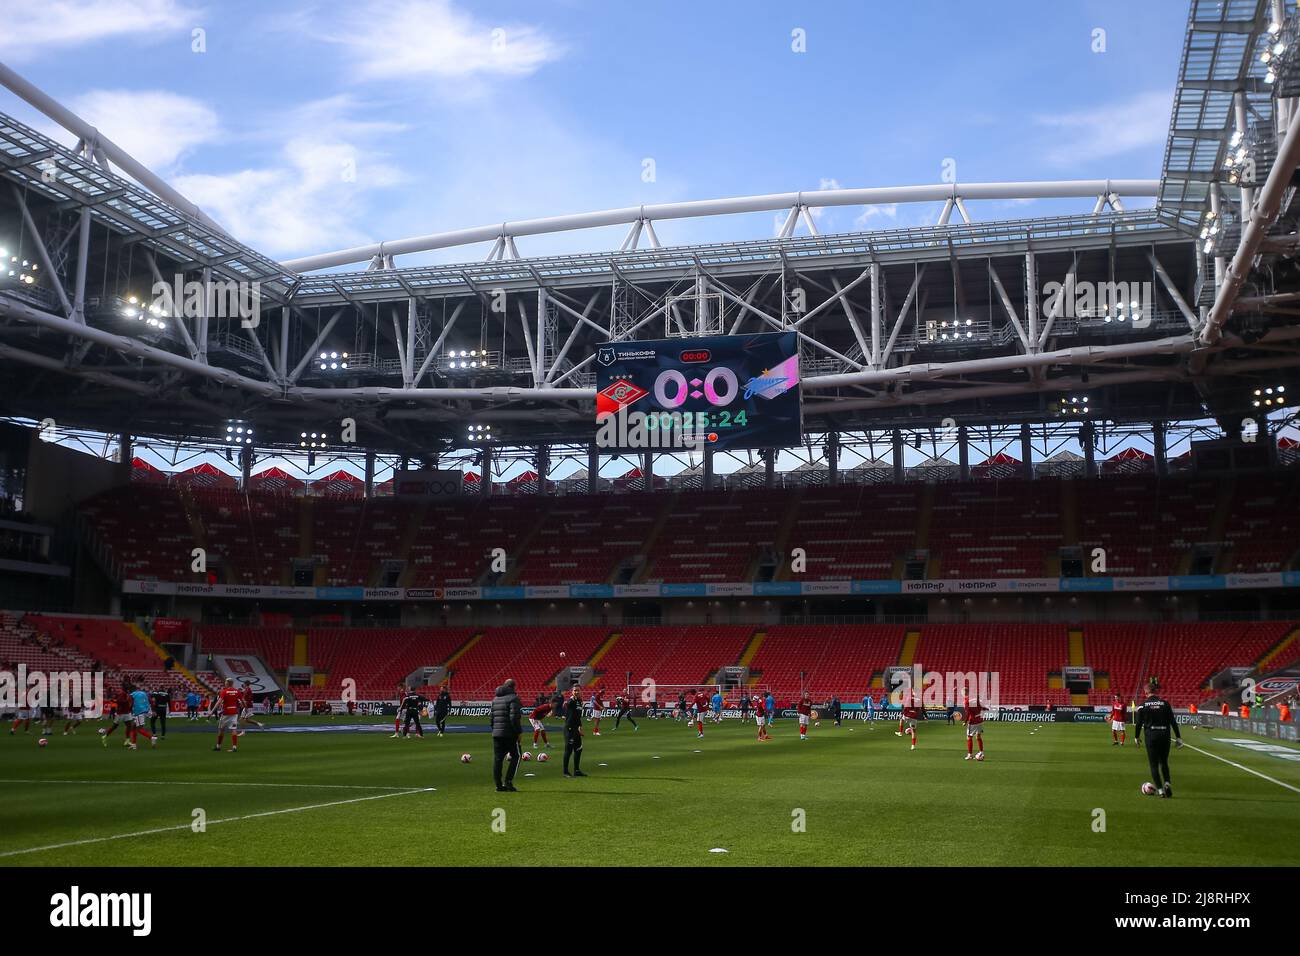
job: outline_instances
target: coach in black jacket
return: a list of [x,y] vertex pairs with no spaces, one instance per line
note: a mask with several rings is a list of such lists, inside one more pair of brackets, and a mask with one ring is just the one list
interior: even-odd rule
[[[583,704],[578,690],[575,686],[565,708],[563,771],[565,777],[583,777],[587,775],[580,770],[583,732],[582,727]],[[573,773],[569,771],[571,757],[573,762]]]
[[[508,679],[496,690],[491,709],[491,729],[494,751],[493,774],[497,792],[516,792],[513,782],[520,760],[519,736],[521,732],[521,703],[515,689],[514,679]],[[502,780],[502,765],[509,758],[504,786]]]

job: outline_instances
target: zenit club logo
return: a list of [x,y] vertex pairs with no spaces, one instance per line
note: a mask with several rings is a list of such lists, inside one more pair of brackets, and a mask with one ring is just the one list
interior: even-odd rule
[[624,378],[613,382],[597,394],[597,418],[614,413],[635,403],[648,394],[647,390]]

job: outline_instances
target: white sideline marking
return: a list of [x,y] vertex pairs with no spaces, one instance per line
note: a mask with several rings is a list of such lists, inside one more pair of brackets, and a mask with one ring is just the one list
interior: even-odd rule
[[[306,806],[268,811],[228,818],[207,821],[207,826],[237,822],[266,817],[344,805],[418,793],[434,792],[437,788],[420,788]],[[1,858],[117,840],[153,835],[174,831],[191,829],[191,822],[179,825],[157,828],[129,833],[90,838],[43,846],[10,851],[0,852]]]
[[1285,788],[1294,792],[1300,794],[1300,788],[1276,779],[1256,770],[1185,742],[1184,746],[1249,773]]
[[0,779],[0,784],[59,784],[92,785],[191,786],[266,787],[322,789],[376,790],[395,791],[409,788],[388,786],[290,783],[207,781],[180,781],[93,780],[35,779]]

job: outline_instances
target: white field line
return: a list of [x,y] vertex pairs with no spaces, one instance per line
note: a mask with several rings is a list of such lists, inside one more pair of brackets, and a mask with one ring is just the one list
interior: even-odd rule
[[203,786],[294,788],[321,789],[374,790],[392,791],[412,789],[393,786],[327,784],[252,782],[208,781],[196,781],[90,780],[34,779],[0,779],[0,784],[58,784],[91,785],[166,786]]
[[[207,826],[244,821],[286,814],[358,803],[418,793],[435,792],[436,788],[419,788],[292,808],[281,809],[207,821]],[[181,830],[188,830],[192,828],[191,822],[178,825],[107,836],[97,837],[11,851],[0,852],[0,858],[4,858],[110,841],[134,838]]]
[[1221,761],[1246,772],[1294,792],[1300,794],[1300,788],[1274,778],[1254,769],[1185,742],[1184,746],[1217,760]]

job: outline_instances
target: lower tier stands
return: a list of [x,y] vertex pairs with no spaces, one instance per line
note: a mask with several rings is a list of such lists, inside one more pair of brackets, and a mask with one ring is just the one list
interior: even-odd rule
[[[488,700],[504,678],[513,677],[525,702],[569,684],[572,675],[611,697],[631,685],[636,692],[649,680],[660,686],[697,686],[717,682],[722,668],[746,667],[749,687],[769,689],[784,702],[806,687],[818,698],[856,702],[869,691],[879,698],[889,668],[918,666],[927,673],[996,673],[1001,701],[1029,705],[1083,703],[1062,688],[1061,673],[1074,652],[1095,674],[1089,703],[1106,703],[1115,692],[1126,700],[1137,697],[1147,677],[1158,676],[1165,695],[1179,707],[1202,699],[1210,678],[1229,667],[1281,666],[1297,656],[1297,622],[1205,623],[1104,623],[1071,625],[1053,624],[790,625],[605,626],[346,628],[253,627],[206,625],[197,628],[200,655],[219,652],[255,654],[281,679],[294,663],[312,669],[312,683],[289,687],[299,700],[340,699],[344,686],[354,686],[359,699],[393,699],[399,685],[422,668],[438,668],[457,700]],[[124,679],[148,689],[167,688],[180,692],[217,686],[216,674],[197,675],[208,687],[192,683],[183,670],[166,670],[156,652],[126,624],[106,619],[0,612],[0,667],[57,670],[106,670],[114,687]],[[661,703],[676,695],[659,691]]]

